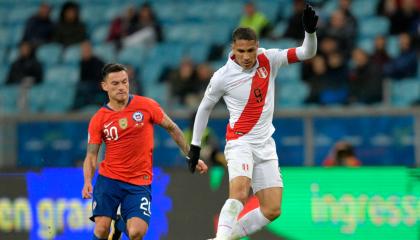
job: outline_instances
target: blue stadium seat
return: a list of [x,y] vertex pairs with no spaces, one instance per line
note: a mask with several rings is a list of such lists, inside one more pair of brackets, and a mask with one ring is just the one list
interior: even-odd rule
[[47,112],[48,113],[64,113],[69,111],[73,105],[74,101],[75,93],[76,90],[75,85],[71,84],[54,84],[54,89],[50,90],[48,95],[47,96],[46,103],[43,107],[43,111]]
[[141,83],[139,83],[143,86],[150,85],[154,85],[158,83],[162,74],[164,69],[164,65],[151,61],[147,61],[140,67],[141,73]]
[[301,78],[301,65],[299,64],[291,64],[286,67],[281,68],[278,70],[278,74],[276,80],[278,82],[282,84],[282,83],[287,82],[300,82]]
[[409,78],[405,79],[402,79],[397,81],[393,80],[391,82],[391,102],[392,106],[397,107],[409,107],[414,101],[419,100],[420,100],[420,80],[415,78]]
[[372,17],[376,15],[376,10],[378,2],[378,0],[367,0],[369,1],[363,0],[356,0],[351,2],[351,11],[355,16],[356,18],[361,19],[358,21],[364,21],[365,18]]
[[162,64],[165,66],[174,67],[178,66],[184,54],[184,50],[185,45],[180,43],[172,42],[166,42],[156,45],[151,51],[148,60],[155,62],[157,64]]
[[57,64],[60,60],[62,52],[63,49],[61,45],[54,43],[49,43],[51,44],[46,44],[41,46],[37,51],[37,57],[43,64],[48,65],[52,65]]
[[278,91],[277,92],[278,96],[277,97],[277,107],[284,108],[295,108],[302,107],[304,103],[304,101],[307,96],[309,92],[309,91],[308,87],[304,84],[299,82],[294,82],[296,83],[284,83],[278,86],[277,87]]
[[9,30],[9,29],[4,27],[1,27],[0,30],[0,48],[5,48],[9,46],[9,41],[11,33],[10,35]]
[[63,63],[68,65],[69,64],[73,65],[77,65],[80,63],[81,57],[81,46],[80,44],[77,44],[69,46],[68,47],[64,49],[63,56]]
[[201,63],[207,60],[210,53],[210,49],[211,47],[209,44],[197,42],[198,43],[193,43],[186,45],[186,51],[184,55],[186,55],[190,57],[195,63]]
[[104,43],[106,40],[108,36],[109,28],[108,24],[104,24],[99,26],[98,26],[94,29],[93,30],[91,36],[91,40],[93,44],[97,44]]
[[116,53],[114,45],[111,43],[103,43],[98,45],[99,44],[94,45],[93,50],[94,54],[105,62],[114,62],[116,59]]
[[143,47],[139,46],[140,47],[126,47],[122,49],[119,53],[117,57],[118,62],[120,62],[124,64],[129,64],[135,67],[136,67],[140,66],[147,56],[148,55],[147,51],[148,50]]
[[169,93],[168,87],[166,84],[162,83],[157,83],[159,84],[151,84],[145,85],[145,93],[144,95],[153,99],[158,102],[158,103],[164,107],[167,105],[168,101],[167,97]]
[[8,11],[10,11],[7,19],[9,23],[14,24],[19,23],[17,24],[22,24],[32,15],[36,13],[37,9],[37,7],[36,6],[26,7],[21,7],[23,6],[16,5],[16,7]]
[[7,63],[11,64],[16,60],[17,60],[19,53],[19,49],[18,47],[14,47],[9,50],[8,56],[6,60],[7,60]]
[[389,24],[390,24],[388,19],[384,17],[372,17],[359,22],[360,26],[359,27],[359,31],[360,37],[372,37],[372,38],[378,35],[387,35],[389,31]]
[[55,66],[51,66],[46,69],[45,79],[44,81],[45,83],[56,84],[60,84],[75,85],[79,81],[80,71],[78,66],[68,65],[57,65]]
[[14,24],[8,27],[10,28],[9,32],[14,34],[10,34],[8,42],[9,45],[14,47],[18,46],[21,41],[22,40],[25,28],[25,25],[23,24]]
[[365,51],[370,54],[373,53],[374,49],[374,39],[369,37],[363,37],[365,38],[360,38],[357,42],[356,46],[359,48],[363,49]]
[[0,112],[3,113],[17,113],[18,111],[17,104],[19,97],[19,90],[18,86],[2,86],[4,87],[0,87]]
[[42,111],[44,107],[45,104],[49,104],[47,102],[47,97],[51,90],[52,92],[53,90],[53,86],[47,83],[46,84],[42,84],[34,86],[29,90],[28,97],[28,107],[30,112],[37,113]]
[[396,57],[400,54],[399,37],[397,36],[388,36],[386,39],[386,49],[390,57]]
[[7,80],[8,70],[9,72],[9,67],[5,65],[0,65],[0,86],[4,84]]

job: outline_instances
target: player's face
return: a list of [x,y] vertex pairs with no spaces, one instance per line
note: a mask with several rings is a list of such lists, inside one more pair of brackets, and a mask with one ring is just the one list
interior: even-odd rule
[[253,67],[254,66],[256,62],[258,45],[258,41],[252,40],[236,40],[232,45],[232,50],[235,57],[235,62],[245,69],[249,69]]
[[107,92],[110,99],[119,102],[124,102],[128,100],[129,90],[129,81],[128,76],[126,71],[120,71],[118,72],[113,72],[108,74],[106,78],[102,83],[102,88]]

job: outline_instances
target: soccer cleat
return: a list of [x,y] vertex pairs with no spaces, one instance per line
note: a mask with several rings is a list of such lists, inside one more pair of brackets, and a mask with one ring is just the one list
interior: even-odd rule
[[116,220],[113,220],[113,224],[111,225],[113,225],[112,229],[113,229],[111,233],[109,238],[107,239],[112,240],[120,240],[121,238],[122,232],[117,228],[117,224],[118,220],[122,217],[119,215],[118,214]]

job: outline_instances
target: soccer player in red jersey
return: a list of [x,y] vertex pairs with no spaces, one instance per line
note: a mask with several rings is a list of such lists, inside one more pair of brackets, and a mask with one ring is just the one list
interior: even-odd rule
[[[129,81],[126,69],[122,64],[107,64],[103,69],[101,87],[108,94],[109,102],[97,111],[90,121],[88,132],[88,141],[87,152],[83,167],[84,173],[84,185],[82,191],[82,198],[93,198],[92,205],[93,214],[91,218],[95,223],[93,239],[107,239],[112,219],[116,220],[117,208],[121,206],[121,215],[126,223],[126,231],[130,239],[142,239],[147,231],[151,214],[150,210],[151,198],[152,169],[153,135],[153,125],[157,124],[167,130],[184,154],[188,153],[189,147],[184,138],[183,132],[179,128],[164,112],[156,101],[146,97],[129,94]],[[106,146],[105,159],[99,164],[99,175],[93,188],[92,180],[97,164],[98,151],[103,141]],[[195,168],[201,173],[207,172],[207,165],[201,159]]]

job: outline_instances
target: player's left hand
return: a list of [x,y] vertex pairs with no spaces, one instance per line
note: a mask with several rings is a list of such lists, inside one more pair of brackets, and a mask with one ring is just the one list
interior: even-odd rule
[[208,169],[208,167],[203,160],[200,159],[198,162],[198,164],[196,166],[196,170],[201,174],[207,173]]
[[317,28],[316,27],[318,19],[318,14],[317,16],[313,8],[308,4],[306,4],[306,6],[303,12],[302,19],[304,30],[309,33],[311,33],[315,32]]

